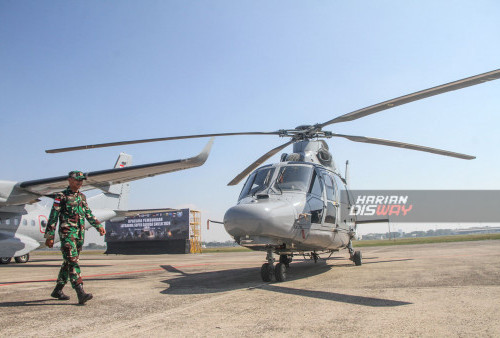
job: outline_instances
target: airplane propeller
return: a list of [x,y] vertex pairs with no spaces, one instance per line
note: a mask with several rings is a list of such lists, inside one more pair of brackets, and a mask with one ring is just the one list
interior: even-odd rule
[[463,159],[474,159],[474,156],[423,146],[376,138],[360,136],[338,134],[321,130],[326,126],[337,123],[351,121],[398,106],[433,96],[498,79],[500,78],[500,69],[492,71],[459,80],[413,93],[389,100],[342,115],[328,121],[314,125],[299,126],[293,129],[286,129],[270,132],[247,132],[219,133],[192,135],[114,142],[46,150],[47,153],[58,153],[79,150],[101,148],[106,147],[182,139],[199,138],[219,136],[254,135],[277,135],[281,137],[291,137],[291,141],[269,151],[254,162],[233,179],[228,185],[233,185],[237,184],[252,171],[278,152],[294,142],[315,138],[322,138],[341,137],[356,142],[368,143],[427,152],[447,156]]

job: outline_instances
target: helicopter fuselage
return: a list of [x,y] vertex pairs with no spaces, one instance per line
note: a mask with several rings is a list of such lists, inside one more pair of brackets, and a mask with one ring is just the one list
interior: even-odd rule
[[348,245],[355,232],[355,220],[346,211],[349,206],[349,201],[345,201],[340,197],[348,195],[339,193],[346,188],[339,175],[333,171],[321,165],[301,161],[299,162],[281,162],[276,164],[263,166],[252,173],[247,180],[238,199],[238,204],[227,211],[224,217],[224,225],[226,230],[240,245],[255,250],[267,250],[272,247],[277,254],[321,250],[337,250]]

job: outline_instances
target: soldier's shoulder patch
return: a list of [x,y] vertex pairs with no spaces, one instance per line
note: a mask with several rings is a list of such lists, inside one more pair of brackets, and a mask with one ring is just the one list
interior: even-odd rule
[[61,204],[61,197],[57,196],[54,199],[53,207],[59,207]]
[[59,206],[63,200],[64,198],[64,194],[62,192],[58,192],[60,193],[55,194],[54,199],[54,206]]

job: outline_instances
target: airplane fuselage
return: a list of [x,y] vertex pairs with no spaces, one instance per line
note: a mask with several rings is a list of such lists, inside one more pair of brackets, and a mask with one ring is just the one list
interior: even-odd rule
[[[45,242],[45,230],[50,212],[52,206],[47,206],[39,203],[20,206],[15,206],[7,208],[3,208],[0,214],[0,239],[2,239],[0,247],[0,257],[16,257],[25,255],[39,247],[43,247]],[[116,211],[109,209],[93,209],[93,214],[102,222],[117,216]],[[90,226],[90,224],[86,221],[85,226],[87,230]],[[88,202],[92,209],[92,197]],[[56,234],[55,242],[59,242],[59,238]]]

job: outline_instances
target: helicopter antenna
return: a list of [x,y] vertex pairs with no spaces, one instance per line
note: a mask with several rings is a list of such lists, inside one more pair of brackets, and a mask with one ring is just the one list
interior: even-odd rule
[[344,179],[346,184],[346,186],[349,186],[350,185],[349,178],[349,162],[350,161],[346,160],[345,171]]

